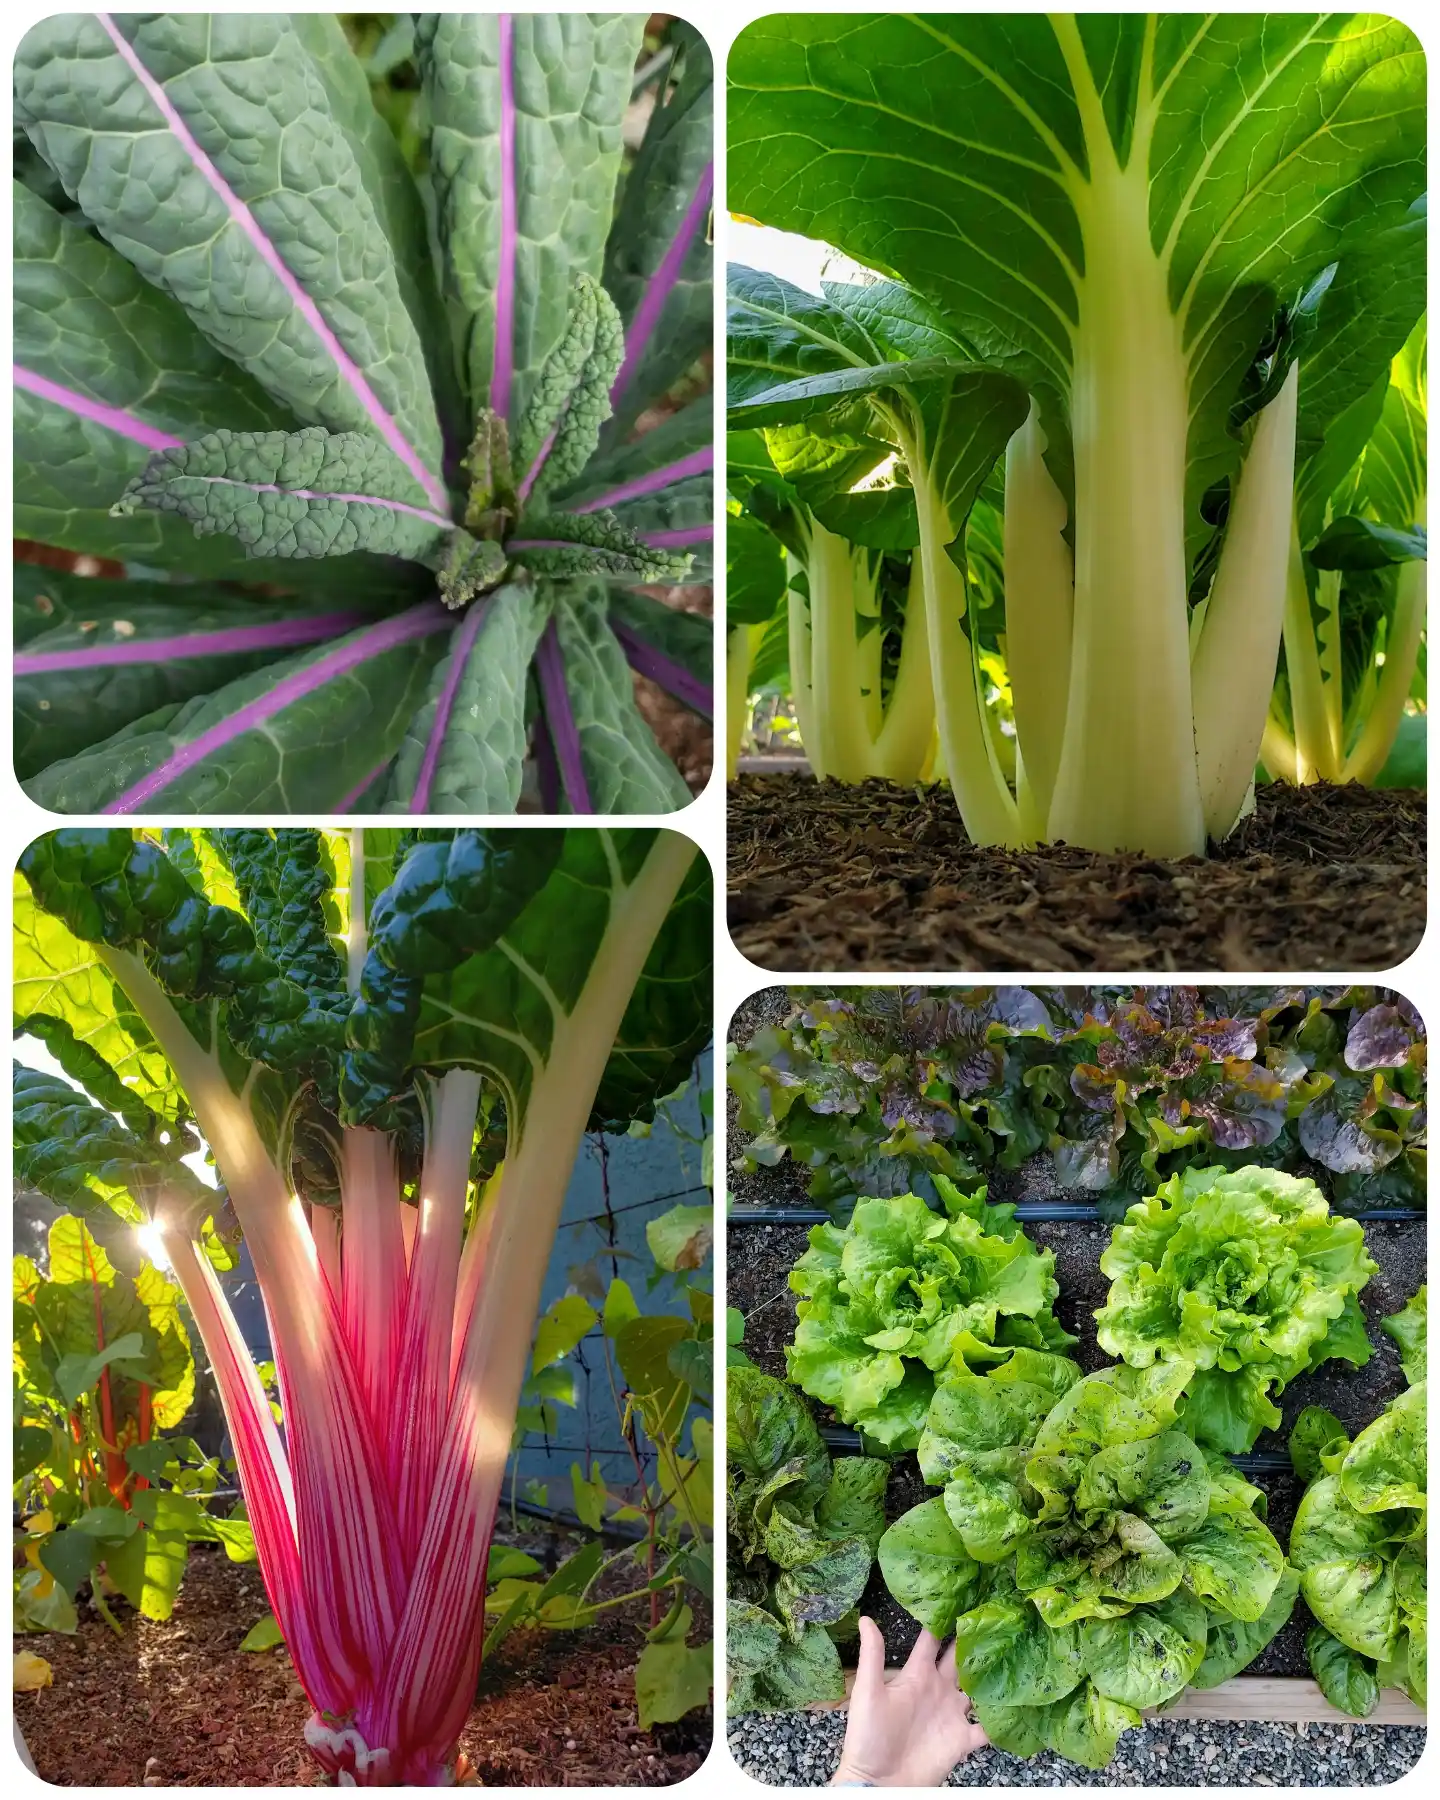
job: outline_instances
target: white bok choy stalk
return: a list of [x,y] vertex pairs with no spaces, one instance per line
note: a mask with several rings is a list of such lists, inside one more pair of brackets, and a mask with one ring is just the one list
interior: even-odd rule
[[[1097,850],[1187,856],[1230,829],[1250,787],[1286,621],[1286,506],[1298,437],[1311,446],[1384,371],[1423,308],[1423,233],[1403,232],[1425,183],[1425,65],[1415,34],[1393,18],[1311,14],[917,15],[880,13],[762,20],[742,32],[731,53],[730,205],[766,225],[815,237],[886,279],[764,309],[731,331],[731,423],[778,425],[828,409],[830,430],[900,439],[920,516],[920,553],[937,598],[928,618],[945,764],[968,832],[978,843],[1050,838]],[[1019,395],[1005,494],[1007,546],[1031,546],[1007,574],[1006,642],[1023,780],[1018,799],[999,783],[975,721],[974,669],[950,634],[967,635],[965,598],[937,557],[955,551],[968,507],[998,448],[966,492],[951,476],[978,448],[995,409],[974,388],[940,433],[922,425],[982,369]],[[1342,276],[1303,333],[1276,328],[1337,262]],[[1255,376],[1275,378],[1255,418]],[[1056,530],[1074,558],[1070,585]]]
[[[136,1137],[123,1203],[151,1211],[216,1373],[268,1594],[314,1711],[305,1736],[323,1769],[346,1785],[441,1785],[453,1779],[458,1738],[475,1696],[489,1543],[543,1280],[574,1159],[586,1126],[644,1116],[684,1075],[709,1034],[710,929],[706,869],[688,840],[657,831],[205,832],[71,829],[42,836],[23,854],[16,908],[16,1009],[83,1085],[100,1052],[157,1120],[192,1119],[205,1138],[252,1258],[270,1325],[285,1422],[279,1430],[212,1265],[211,1204],[164,1151],[161,1131]],[[66,1158],[33,1118],[31,1163],[56,1178]]]

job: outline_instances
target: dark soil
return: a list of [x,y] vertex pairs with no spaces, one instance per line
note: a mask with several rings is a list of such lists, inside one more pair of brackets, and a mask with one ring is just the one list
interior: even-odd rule
[[[51,1662],[53,1686],[15,1697],[16,1717],[41,1778],[54,1784],[80,1786],[324,1786],[301,1736],[311,1709],[284,1651],[240,1653],[239,1641],[268,1608],[257,1567],[229,1563],[218,1550],[196,1547],[170,1620],[162,1625],[127,1615],[121,1637],[85,1608],[76,1635],[24,1634],[13,1642]],[[602,1614],[596,1624],[580,1632],[513,1633],[487,1665],[460,1747],[485,1786],[659,1786],[679,1782],[699,1768],[713,1740],[710,1709],[645,1733],[638,1726],[632,1676],[650,1617],[643,1601]],[[581,1542],[567,1533],[506,1532],[503,1536],[550,1564]]]
[[[1280,1431],[1262,1434],[1255,1451],[1284,1453],[1289,1429],[1304,1406],[1317,1405],[1330,1409],[1352,1433],[1369,1423],[1404,1386],[1397,1350],[1378,1322],[1401,1308],[1426,1277],[1425,1222],[1366,1223],[1366,1246],[1379,1267],[1360,1296],[1374,1353],[1363,1369],[1334,1361],[1291,1383],[1279,1400],[1284,1418]],[[784,1348],[794,1337],[797,1299],[788,1288],[788,1275],[807,1247],[809,1226],[731,1224],[727,1233],[727,1303],[745,1314],[744,1351],[760,1369],[780,1379],[786,1375]],[[1063,1324],[1080,1339],[1070,1353],[1087,1373],[1111,1362],[1096,1340],[1094,1313],[1103,1304],[1110,1284],[1098,1266],[1110,1228],[1085,1222],[1026,1223],[1032,1241],[1053,1251],[1060,1294],[1056,1310]],[[732,1165],[743,1145],[732,1134],[730,1184],[734,1197],[745,1204],[773,1207],[814,1205],[805,1192],[808,1173],[787,1158],[777,1166],[744,1173]],[[891,1665],[902,1664],[918,1632],[916,1621],[891,1599],[876,1565],[861,1605],[881,1625]],[[1309,1676],[1303,1641],[1312,1619],[1301,1601],[1287,1625],[1250,1667],[1254,1674]],[[750,996],[731,1019],[729,1041],[744,1045],[761,1025],[783,1021],[791,1004],[784,988],[772,987]],[[1047,1157],[1041,1155],[1014,1172],[994,1171],[993,1199],[1046,1198],[1055,1191]],[[1283,1473],[1253,1478],[1266,1494],[1268,1523],[1284,1547],[1302,1491],[1294,1477]],[[913,1454],[896,1459],[887,1493],[886,1514],[892,1520],[934,1493],[921,1480]],[[814,1408],[822,1427],[840,1423],[827,1408]]]
[[907,789],[876,780],[849,786],[795,774],[743,775],[729,786],[729,922],[737,949],[763,968],[791,971],[1246,971],[1392,968],[1414,952],[1424,932],[1426,796],[1420,791],[1270,784],[1257,789],[1256,811],[1205,859],[1160,860],[1132,854],[1100,854],[1057,845],[1029,853],[970,846],[948,788]]

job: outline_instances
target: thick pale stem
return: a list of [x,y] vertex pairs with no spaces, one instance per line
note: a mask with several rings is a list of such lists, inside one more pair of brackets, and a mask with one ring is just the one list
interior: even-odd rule
[[1273,687],[1284,621],[1293,489],[1299,366],[1293,364],[1277,396],[1260,412],[1236,487],[1192,671],[1196,758],[1207,832],[1220,842],[1234,825],[1253,779]]
[[1018,810],[998,767],[983,715],[978,670],[966,624],[968,606],[964,577],[946,552],[955,532],[939,495],[926,476],[923,449],[913,437],[904,444],[907,461],[914,474],[920,543],[913,555],[920,560],[941,755],[968,835],[976,845],[1020,843]]
[[1086,248],[1073,357],[1071,424],[1076,475],[1074,632],[1065,735],[1049,820],[1050,837],[1095,850],[1132,850],[1173,857],[1203,852],[1205,835],[1195,757],[1188,650],[1184,497],[1188,424],[1188,368],[1162,262],[1150,242],[1148,159],[1137,143],[1122,171],[1102,123],[1086,133],[1091,162],[1091,183],[1076,193]]
[[1283,634],[1296,756],[1296,781],[1300,784],[1337,780],[1339,775],[1324,699],[1322,670],[1317,649],[1303,560],[1292,506]]
[[729,632],[727,642],[726,724],[727,734],[727,779],[734,780],[738,772],[738,761],[749,716],[749,680],[753,657],[753,635],[755,628],[742,623],[735,626]]
[[1272,779],[1297,784],[1297,763],[1295,746],[1293,740],[1280,721],[1270,713],[1266,719],[1260,750],[1260,759]]
[[1403,564],[1398,573],[1396,600],[1386,641],[1385,661],[1379,677],[1373,705],[1360,736],[1344,767],[1344,780],[1367,783],[1376,779],[1390,754],[1411,687],[1426,614],[1426,563],[1414,561]]
[[350,883],[350,912],[347,945],[347,979],[349,991],[353,994],[359,991],[361,976],[368,949],[365,867],[365,829],[357,826],[349,831],[351,872]]
[[864,555],[817,521],[812,522],[808,568],[812,654],[812,733],[824,775],[845,782],[859,782],[867,775],[869,739],[860,692],[861,680],[856,631],[856,561]]
[[899,661],[883,725],[872,751],[872,773],[882,778],[904,784],[913,783],[922,777],[929,761],[935,734],[935,717],[923,581],[918,560],[912,562]]
[[814,731],[811,670],[812,652],[809,598],[797,581],[803,574],[803,564],[788,550],[786,560],[788,586],[786,595],[788,651],[791,696],[799,738],[814,775],[820,779],[827,773],[820,761]]
[[1340,612],[1341,570],[1319,570],[1316,579],[1317,634],[1325,717],[1328,729],[1333,763],[1338,769],[1343,763],[1345,751],[1344,720],[1344,675]]
[[312,1205],[310,1220],[311,1233],[320,1267],[334,1300],[338,1303],[342,1295],[342,1272],[338,1214],[333,1208]]
[[873,773],[871,751],[883,728],[884,718],[882,665],[883,637],[877,566],[864,550],[852,551],[856,615],[856,670],[859,691],[857,697],[865,740],[867,772]]
[[342,1287],[345,1332],[362,1382],[365,1399],[382,1438],[388,1422],[394,1419],[398,1390],[396,1378],[406,1286],[406,1267],[400,1215],[400,1192],[392,1142],[387,1133],[363,1128],[349,1128],[343,1133],[341,1187],[343,1212]]
[[1004,569],[1007,661],[1026,788],[1027,838],[1043,837],[1061,756],[1069,692],[1074,606],[1074,568],[1072,552],[1063,535],[1067,522],[1067,504],[1044,462],[1045,439],[1033,401],[1027,421],[1007,445],[1005,470]]
[[[404,1614],[393,1647],[369,1742],[435,1747],[441,1758],[458,1737],[470,1706],[480,1644],[478,1633],[488,1542],[507,1459],[543,1280],[573,1163],[615,1036],[654,941],[696,853],[693,844],[676,834],[661,831],[631,886],[616,894],[607,928],[574,1012],[557,1018],[548,1060],[532,1086],[517,1148],[507,1160],[502,1204],[488,1249],[484,1283],[467,1337],[442,1459]],[[456,1655],[465,1663],[456,1680]]]

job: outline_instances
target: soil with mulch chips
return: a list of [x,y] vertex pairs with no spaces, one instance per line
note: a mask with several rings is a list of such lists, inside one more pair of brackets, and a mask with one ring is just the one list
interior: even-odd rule
[[947,787],[909,788],[874,780],[850,786],[791,772],[743,774],[728,789],[729,921],[735,944],[756,965],[780,971],[1249,971],[1392,968],[1413,952],[1424,932],[1426,795],[1415,790],[1269,784],[1257,789],[1255,812],[1205,859],[1094,853],[1056,844],[1029,853],[970,845]]
[[[80,1786],[316,1786],[327,1782],[303,1745],[303,1729],[311,1710],[284,1649],[242,1654],[239,1642],[269,1607],[257,1569],[203,1546],[194,1548],[170,1621],[160,1625],[122,1611],[125,1632],[119,1637],[84,1604],[77,1634],[17,1634],[14,1646],[42,1656],[53,1666],[53,1686],[15,1696],[16,1718],[40,1776],[52,1784]],[[611,1610],[582,1632],[528,1630],[511,1634],[486,1665],[460,1747],[481,1785],[572,1787],[673,1785],[698,1769],[713,1740],[713,1718],[708,1707],[675,1724],[640,1730],[632,1676],[650,1620],[646,1601]],[[579,1536],[521,1531],[506,1536],[548,1565],[580,1545]],[[644,1581],[622,1565],[617,1593]],[[691,1641],[700,1641],[710,1623],[698,1620]]]

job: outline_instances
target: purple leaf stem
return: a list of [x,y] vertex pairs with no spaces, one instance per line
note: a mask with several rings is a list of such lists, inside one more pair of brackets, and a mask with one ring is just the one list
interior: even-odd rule
[[514,314],[518,233],[516,165],[516,113],[514,83],[513,15],[501,14],[498,18],[498,47],[501,107],[500,122],[500,230],[499,263],[495,295],[495,335],[489,403],[491,410],[502,418],[508,418],[514,367]]
[[276,682],[269,690],[177,750],[102,810],[107,815],[137,811],[192,767],[330,681],[403,644],[453,627],[453,615],[437,600],[430,600],[350,637],[328,655]]
[[670,295],[677,283],[687,256],[710,211],[714,178],[713,163],[709,163],[702,174],[699,184],[677,232],[654,275],[650,278],[626,335],[626,355],[611,392],[612,403],[616,405],[644,356]]
[[234,191],[195,138],[159,81],[152,75],[109,14],[95,15],[124,61],[196,169],[221,200],[229,214],[284,289],[292,305],[306,321],[388,446],[402,461],[438,509],[446,509],[449,500],[443,483],[425,464],[376,395],[363,372],[348,354],[312,297],[292,273],[247,206]]
[[367,773],[351,792],[338,803],[336,810],[341,815],[351,815],[363,796],[389,766],[394,758],[387,758]]
[[467,660],[489,608],[489,600],[473,602],[457,633],[416,785],[408,811],[412,814],[424,813],[428,808],[431,789],[443,743]]
[[580,736],[566,688],[563,654],[553,616],[540,640],[536,656],[536,666],[545,718],[565,792],[573,813],[590,815],[594,810],[584,772]]
[[629,481],[593,499],[567,508],[577,514],[588,514],[654,493],[689,477],[712,471],[714,464],[714,450],[711,444],[664,467]]
[[657,548],[679,548],[713,540],[713,523],[700,526],[638,534],[644,543]]
[[707,721],[713,718],[713,689],[649,643],[625,623],[612,618],[609,622],[612,631],[624,650],[629,664],[636,672],[652,681]]
[[546,814],[559,815],[561,808],[561,785],[553,740],[542,709],[537,722],[534,738],[534,749],[542,808]]
[[283,649],[306,645],[339,636],[365,623],[366,615],[361,613],[335,613],[292,618],[271,623],[154,639],[139,639],[64,650],[15,654],[14,675],[27,676],[125,665],[170,663],[211,656]]
[[150,425],[125,410],[94,401],[74,391],[16,364],[13,368],[14,383],[18,387],[155,451],[178,447],[185,441]]

